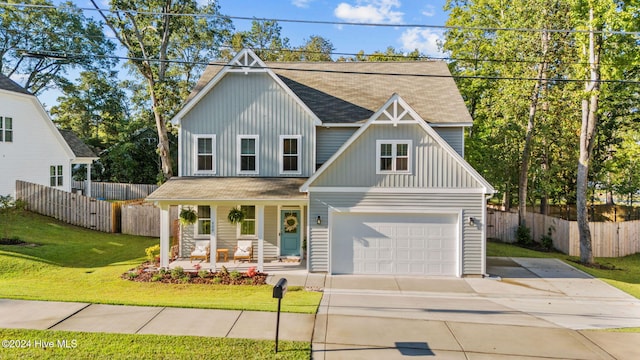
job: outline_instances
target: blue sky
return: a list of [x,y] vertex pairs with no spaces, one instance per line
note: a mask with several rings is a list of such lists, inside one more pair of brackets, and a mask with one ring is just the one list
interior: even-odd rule
[[[447,15],[442,10],[445,0],[271,0],[220,0],[221,13],[231,16],[345,22],[382,23],[392,25],[422,24],[427,25],[444,25]],[[386,49],[389,45],[404,52],[412,51],[417,48],[423,53],[433,56],[439,56],[436,43],[443,33],[437,29],[389,26],[385,27],[344,26],[338,25],[288,23],[281,22],[283,36],[290,38],[290,45],[300,45],[312,35],[319,35],[333,42],[336,53],[355,53],[363,49],[365,53]],[[234,20],[234,24],[237,30],[246,30],[250,28],[251,21]]]
[[[319,35],[331,41],[335,48],[334,52],[352,54],[362,50],[367,53],[385,49],[390,46],[402,52],[410,52],[417,48],[424,54],[435,57],[442,56],[437,49],[437,41],[442,37],[442,30],[404,26],[409,24],[432,25],[444,25],[448,15],[442,10],[445,0],[266,0],[218,0],[222,14],[237,17],[264,18],[340,22],[388,24],[393,26],[376,27],[340,25],[280,22],[283,37],[289,38],[291,46],[302,45],[310,36]],[[57,103],[56,98],[62,94],[54,88],[38,96],[48,109]],[[251,20],[236,20],[233,25],[237,31],[250,30]],[[73,2],[80,8],[93,8],[89,0],[77,0]],[[107,0],[102,0],[97,2],[106,9],[109,5]],[[99,18],[95,11],[87,11],[85,15]],[[78,71],[69,71],[69,77],[78,77]],[[124,71],[119,76],[127,76]],[[53,3],[59,3],[64,0],[57,0]]]

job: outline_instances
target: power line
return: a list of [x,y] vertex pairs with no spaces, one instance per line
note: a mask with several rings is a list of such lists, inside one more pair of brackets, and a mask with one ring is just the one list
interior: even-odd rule
[[[496,76],[470,75],[451,75],[421,74],[382,72],[370,72],[320,69],[313,69],[311,68],[299,69],[271,65],[264,68],[259,66],[248,66],[242,68],[279,70],[321,73],[333,73],[349,75],[370,75],[393,76],[408,76],[417,77],[465,79],[492,80],[525,81],[537,81],[541,79],[534,77],[518,77]],[[56,52],[40,53],[33,51],[28,56],[45,57],[50,57],[58,59],[65,57],[71,59],[74,57],[86,57],[107,58],[130,61],[136,61],[199,65],[204,66],[213,65],[221,67],[237,67],[237,65],[218,63],[205,62],[201,61],[148,59],[136,57],[109,55],[92,55],[72,53]],[[599,83],[640,85],[640,80],[621,80],[599,79]],[[554,78],[550,78],[545,80],[550,83],[583,83],[585,79]]]
[[115,13],[152,15],[155,16],[180,16],[217,18],[233,20],[256,21],[273,21],[281,23],[295,23],[325,25],[354,26],[379,27],[412,28],[424,28],[444,30],[457,30],[480,31],[495,32],[500,31],[533,32],[572,33],[595,33],[607,35],[625,35],[640,36],[640,32],[636,31],[602,30],[557,29],[521,28],[495,27],[473,27],[419,24],[402,24],[380,23],[347,22],[324,20],[310,20],[278,18],[268,18],[198,13],[173,13],[146,11],[130,10],[114,10],[106,8],[72,7],[64,5],[14,4],[0,1],[0,5],[24,8],[59,9],[76,9],[84,11],[93,11]]

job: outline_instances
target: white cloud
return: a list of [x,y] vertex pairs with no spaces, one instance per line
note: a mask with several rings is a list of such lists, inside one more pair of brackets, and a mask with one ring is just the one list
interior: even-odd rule
[[399,11],[394,11],[393,8],[399,8],[401,4],[399,0],[358,0],[354,6],[345,2],[340,3],[334,10],[334,15],[339,19],[350,22],[377,23],[402,24],[404,13]]
[[435,14],[435,7],[432,5],[426,5],[422,11],[421,14],[427,17],[433,17]]
[[313,0],[292,0],[292,4],[297,7],[302,8],[306,8],[308,7],[310,2],[315,1]]
[[404,31],[400,38],[403,50],[409,52],[417,49],[421,52],[429,56],[438,57],[444,55],[438,48],[438,42],[443,40],[443,36],[442,32],[429,29],[416,28],[412,28]]

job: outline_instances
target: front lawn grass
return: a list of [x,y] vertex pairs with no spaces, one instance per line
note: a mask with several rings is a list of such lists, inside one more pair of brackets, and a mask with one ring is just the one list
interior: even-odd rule
[[596,268],[584,266],[579,263],[579,257],[571,256],[555,252],[541,252],[524,248],[510,244],[495,242],[487,242],[487,256],[508,257],[558,258],[573,266],[626,292],[637,298],[640,298],[640,253],[618,258],[596,258],[596,263],[603,266],[600,268]]
[[[3,340],[3,345],[0,349],[0,358],[5,359],[268,359],[309,359],[311,353],[310,342],[279,341],[278,354],[274,354],[274,341],[186,336],[175,336],[115,334],[55,331],[0,329],[0,340]],[[12,340],[22,340],[19,344],[22,348],[8,348]],[[46,349],[41,346],[46,343],[54,345]]]
[[[181,284],[141,283],[124,280],[120,278],[123,273],[144,261],[144,249],[158,243],[158,238],[103,233],[68,225],[51,218],[24,211],[10,226],[10,235],[37,246],[0,245],[0,298],[36,300],[86,302],[93,303],[180,307],[267,311],[277,311],[277,301],[272,298],[272,287],[268,285],[260,286],[242,285],[238,286]],[[282,312],[315,313],[323,294],[292,287],[282,302]]]

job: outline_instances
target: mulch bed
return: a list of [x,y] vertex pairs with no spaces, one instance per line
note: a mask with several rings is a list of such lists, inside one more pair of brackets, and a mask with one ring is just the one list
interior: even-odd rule
[[183,284],[187,283],[194,284],[244,285],[265,285],[268,274],[255,271],[240,272],[236,271],[228,271],[224,268],[214,273],[207,270],[202,270],[198,272],[173,270],[162,271],[157,269],[156,264],[149,263],[145,263],[140,266],[126,272],[121,276],[123,279],[138,282],[155,282],[164,283]]

